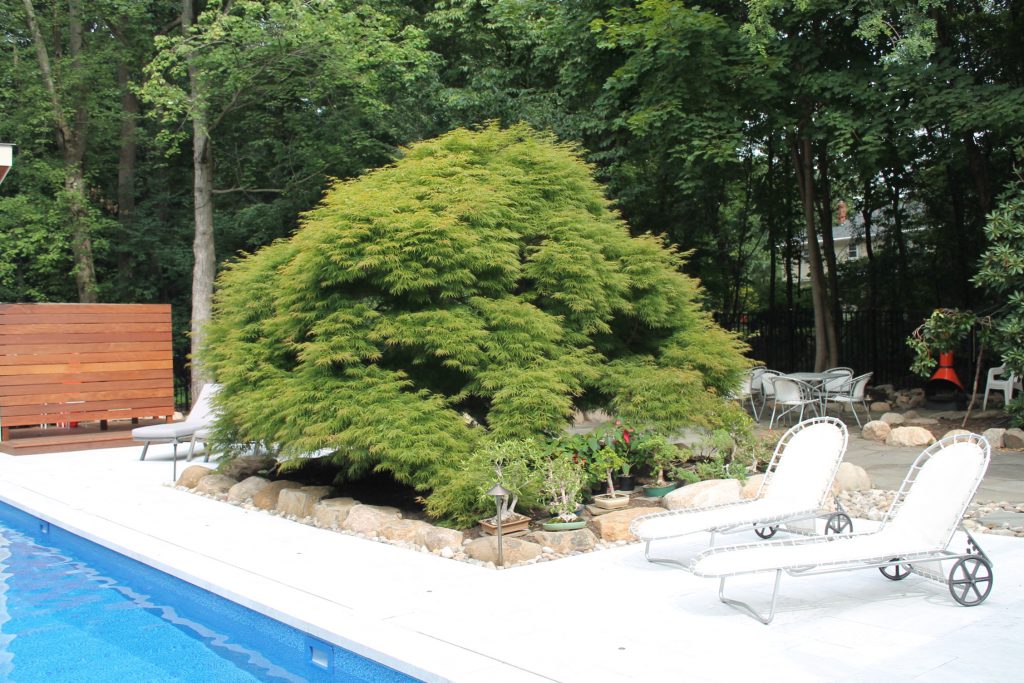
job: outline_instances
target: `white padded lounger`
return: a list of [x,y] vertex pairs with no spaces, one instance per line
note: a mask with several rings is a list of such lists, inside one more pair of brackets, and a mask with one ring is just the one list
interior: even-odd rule
[[[716,532],[720,534],[751,530],[763,538],[770,538],[779,529],[802,534],[814,533],[813,519],[819,517],[847,447],[848,433],[845,423],[833,417],[818,417],[801,422],[788,430],[779,441],[757,496],[753,499],[708,507],[677,510],[645,516],[634,521],[631,526],[632,533],[645,542],[645,557],[652,562],[689,567],[686,562],[669,558],[652,557],[651,552],[652,542],[710,530],[712,546]],[[852,531],[852,520],[841,510],[827,517],[826,534]]]
[[[891,580],[901,580],[912,572],[947,585],[953,598],[964,606],[978,605],[986,599],[992,587],[992,565],[969,532],[966,553],[949,552],[948,547],[984,475],[990,460],[990,447],[984,437],[974,434],[947,437],[923,451],[915,461],[877,531],[846,536],[824,536],[707,549],[696,556],[689,567],[696,576],[720,578],[719,598],[725,603],[745,611],[766,624],[773,619],[780,578],[783,572],[795,576],[819,574],[875,567]],[[731,576],[770,571],[777,573],[767,616],[760,614],[746,603],[726,598],[724,592],[726,579]],[[942,560],[954,563],[948,572],[943,572]]]

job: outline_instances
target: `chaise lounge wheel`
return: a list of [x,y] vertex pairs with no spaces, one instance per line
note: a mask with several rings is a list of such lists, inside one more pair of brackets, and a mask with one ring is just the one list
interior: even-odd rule
[[778,526],[767,526],[765,527],[755,527],[754,531],[760,538],[765,539],[770,538],[775,535],[778,529]]
[[848,533],[852,533],[853,529],[852,520],[849,515],[841,512],[830,514],[826,522],[825,529],[825,535],[833,534]]
[[988,596],[991,591],[993,580],[993,576],[991,564],[986,558],[979,556],[972,556],[959,559],[953,566],[949,575],[949,590],[955,601],[964,606],[974,606],[982,603]]
[[[895,565],[879,567],[879,570],[883,576],[893,581],[899,581],[904,579],[911,574],[911,566],[908,564],[895,564]],[[895,562],[899,560],[899,558],[893,558],[889,561]]]

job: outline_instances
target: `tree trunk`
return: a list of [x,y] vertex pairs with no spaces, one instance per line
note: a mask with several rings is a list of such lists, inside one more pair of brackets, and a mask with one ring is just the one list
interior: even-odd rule
[[900,189],[897,181],[894,176],[890,181],[890,189],[892,220],[892,230],[891,235],[897,250],[896,278],[898,291],[907,292],[908,258],[906,240],[903,232],[902,213],[900,206]]
[[[191,334],[191,396],[198,396],[202,386],[213,380],[199,359],[205,336],[205,325],[211,319],[213,287],[216,271],[212,194],[213,184],[213,158],[206,114],[202,104],[202,87],[196,68],[189,64],[190,95],[192,103],[194,193],[194,216],[195,226],[193,248],[194,261],[192,291]],[[182,29],[187,35],[194,18],[192,0],[182,0]]]
[[[136,134],[138,117],[140,108],[138,97],[130,90],[130,72],[127,64],[121,62],[118,66],[118,82],[121,92],[122,117],[120,135],[120,147],[118,165],[117,199],[118,207],[118,220],[122,230],[122,235],[126,237],[134,218],[135,204],[135,191],[134,178],[137,150]],[[133,262],[128,249],[121,251],[119,262],[119,278],[124,282],[130,282],[133,276]]]
[[[31,33],[44,86],[50,98],[58,148],[62,156],[65,178],[64,185],[68,213],[75,280],[79,301],[83,303],[97,302],[97,288],[89,225],[83,165],[86,142],[87,114],[84,102],[85,93],[81,86],[71,91],[75,99],[73,124],[68,122],[52,73],[48,52],[37,21],[32,0],[23,0],[28,26]],[[76,0],[68,2],[69,50],[72,57],[71,71],[78,73],[81,69],[79,58],[82,46],[83,28],[80,16],[80,3]]]
[[[832,210],[830,159],[824,142],[819,152],[819,172],[820,192],[819,197],[820,231],[822,238],[822,249],[824,253],[831,314],[834,322],[841,320],[841,313],[838,280],[838,271],[833,232],[834,218]],[[833,360],[838,361],[838,352],[834,355]],[[835,346],[838,350],[838,339]]]
[[877,324],[877,281],[876,264],[874,258],[872,235],[873,214],[871,201],[873,188],[873,182],[869,179],[865,182],[864,197],[864,203],[862,209],[862,214],[864,225],[865,247],[867,260],[868,278],[869,343],[869,353],[873,369],[878,367]]

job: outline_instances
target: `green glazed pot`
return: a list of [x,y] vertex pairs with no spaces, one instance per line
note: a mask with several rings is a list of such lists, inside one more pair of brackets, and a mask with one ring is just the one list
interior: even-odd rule
[[549,521],[542,523],[542,528],[546,531],[567,531],[580,529],[586,526],[586,520],[577,520],[571,522],[553,521]]
[[677,488],[677,483],[671,483],[664,486],[657,487],[648,485],[643,487],[644,497],[661,497]]

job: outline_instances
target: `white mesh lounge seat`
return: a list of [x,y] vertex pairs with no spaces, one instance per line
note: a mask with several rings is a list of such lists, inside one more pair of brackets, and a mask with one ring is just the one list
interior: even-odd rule
[[212,425],[215,415],[212,403],[212,399],[220,388],[219,384],[208,384],[204,386],[185,420],[180,422],[153,425],[136,428],[132,430],[132,436],[134,440],[144,442],[140,460],[144,460],[150,443],[173,443],[173,458],[176,469],[177,448],[178,444],[191,441],[196,430],[208,428]]
[[[990,447],[984,437],[974,434],[947,437],[923,451],[915,461],[877,531],[851,535],[790,539],[764,543],[710,548],[695,556],[689,568],[696,576],[720,578],[719,598],[725,603],[745,611],[767,625],[773,618],[780,579],[783,572],[793,576],[810,575],[876,567],[890,580],[898,580],[914,573],[945,584],[956,601],[965,606],[978,605],[986,599],[992,587],[992,564],[966,529],[968,544],[966,553],[951,552],[948,547],[986,471],[990,458]],[[724,597],[726,578],[737,575],[772,571],[776,574],[768,614],[763,616],[746,603]],[[941,560],[954,563],[948,572],[943,571]]]
[[[844,422],[832,417],[816,417],[800,423],[789,429],[778,443],[756,498],[727,504],[657,513],[637,519],[631,525],[631,532],[645,543],[645,557],[652,562],[688,566],[684,561],[653,557],[650,552],[652,542],[710,530],[713,545],[715,533],[733,533],[746,530],[755,531],[761,538],[770,538],[779,528],[796,533],[813,533],[813,523],[805,528],[798,524],[819,516],[847,447],[848,433]],[[825,533],[852,531],[852,522],[846,514],[840,511],[829,516]]]

